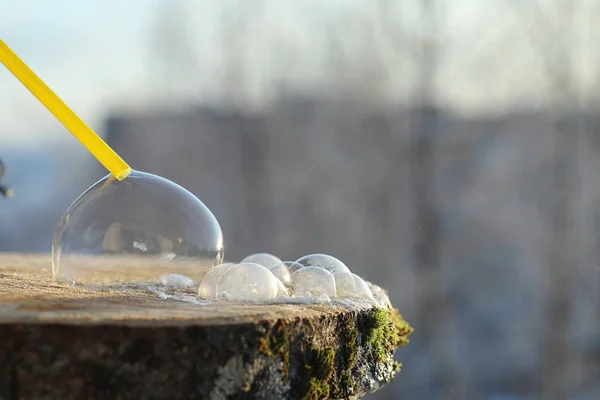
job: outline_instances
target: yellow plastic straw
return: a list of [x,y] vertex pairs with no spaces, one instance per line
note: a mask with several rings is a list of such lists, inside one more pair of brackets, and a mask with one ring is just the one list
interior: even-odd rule
[[0,38],[0,62],[5,65],[12,74],[47,108],[88,150],[116,179],[123,180],[128,176],[131,170],[128,164],[113,150],[88,126],[42,81]]

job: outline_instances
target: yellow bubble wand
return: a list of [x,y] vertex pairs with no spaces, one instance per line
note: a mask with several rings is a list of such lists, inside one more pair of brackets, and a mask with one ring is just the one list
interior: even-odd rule
[[0,38],[0,62],[44,105],[86,148],[117,180],[124,180],[131,172],[130,166],[66,105]]

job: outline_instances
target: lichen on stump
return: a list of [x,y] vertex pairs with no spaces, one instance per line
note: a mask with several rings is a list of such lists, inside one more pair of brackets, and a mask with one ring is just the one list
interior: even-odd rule
[[104,291],[75,288],[53,283],[45,270],[49,262],[47,257],[7,255],[0,257],[0,399],[27,398],[95,398],[118,399],[160,398],[203,399],[302,399],[357,398],[391,380],[400,367],[392,358],[396,348],[405,345],[412,330],[395,309],[371,307],[355,308],[316,305],[251,305],[218,303],[203,305],[160,299],[151,293],[138,290]]

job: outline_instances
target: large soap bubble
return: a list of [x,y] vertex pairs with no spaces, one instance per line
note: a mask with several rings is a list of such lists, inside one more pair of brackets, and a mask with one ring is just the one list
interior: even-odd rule
[[344,272],[349,273],[350,271],[344,263],[338,259],[332,256],[324,254],[312,254],[299,258],[296,262],[307,267],[317,267],[325,269],[333,274],[334,273],[340,273]]
[[269,269],[277,265],[282,263],[282,260],[275,256],[271,254],[267,253],[255,253],[257,254],[252,254],[244,258],[241,263],[249,262],[258,264],[263,266]]
[[278,280],[268,269],[261,265],[247,262],[235,265],[226,271],[221,277],[217,285],[217,300],[246,301],[265,301],[273,299],[277,297],[279,290]]
[[198,198],[182,187],[164,178],[134,170],[126,179],[120,181],[109,175],[98,182],[78,198],[63,216],[55,231],[52,248],[53,274],[55,280],[73,282],[115,282],[119,277],[119,282],[133,282],[155,280],[166,274],[180,274],[199,281],[206,270],[223,260],[223,239],[221,229],[214,215]]

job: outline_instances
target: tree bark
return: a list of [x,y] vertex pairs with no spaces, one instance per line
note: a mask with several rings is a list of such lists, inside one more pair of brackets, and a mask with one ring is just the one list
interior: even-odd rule
[[355,308],[309,305],[258,305],[225,303],[197,304],[160,298],[148,291],[131,287],[96,290],[52,283],[49,274],[49,256],[1,255],[0,263],[0,399],[147,399],[160,398],[195,399],[320,399],[359,396],[378,388],[392,379],[397,370],[392,355],[397,347],[406,344],[411,328],[391,308]]

